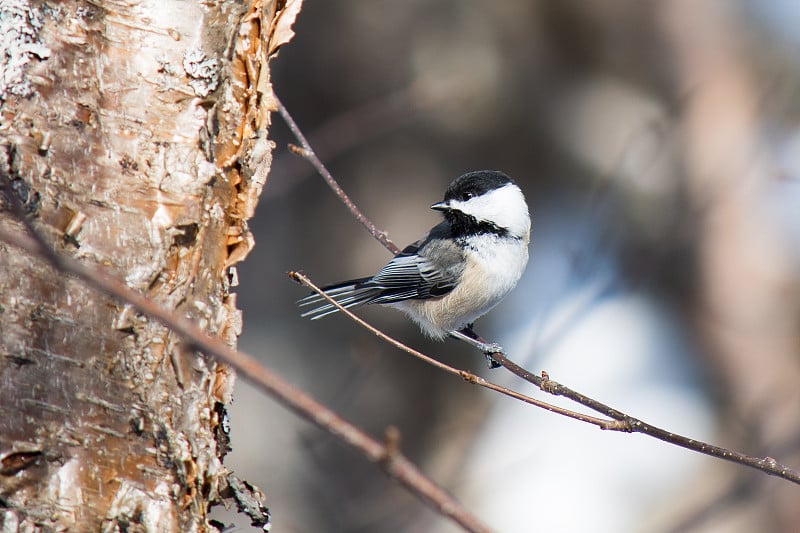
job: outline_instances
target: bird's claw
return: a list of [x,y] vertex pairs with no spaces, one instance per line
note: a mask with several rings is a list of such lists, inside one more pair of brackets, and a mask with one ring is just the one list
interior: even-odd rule
[[504,355],[504,351],[502,347],[498,344],[494,343],[484,343],[480,346],[480,350],[484,353],[487,361],[487,364],[491,370],[499,367],[503,366],[495,360],[491,355],[496,354]]
[[502,365],[494,359],[491,355],[492,354],[485,354],[485,355],[488,367],[491,369],[495,369],[501,367]]
[[499,344],[493,343],[481,343],[479,347],[480,350],[487,355],[495,353],[504,354],[504,349]]

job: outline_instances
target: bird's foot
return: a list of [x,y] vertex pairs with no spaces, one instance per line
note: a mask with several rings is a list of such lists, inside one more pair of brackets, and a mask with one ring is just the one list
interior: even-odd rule
[[450,336],[466,342],[480,350],[486,357],[488,366],[493,369],[501,366],[491,355],[496,354],[504,355],[504,351],[502,347],[495,343],[489,343],[485,341],[473,331],[470,324],[466,328],[449,332]]
[[491,370],[499,367],[503,366],[493,358],[492,355],[497,354],[504,355],[505,353],[503,348],[499,344],[493,343],[481,343],[479,348],[484,354],[486,358],[487,364]]

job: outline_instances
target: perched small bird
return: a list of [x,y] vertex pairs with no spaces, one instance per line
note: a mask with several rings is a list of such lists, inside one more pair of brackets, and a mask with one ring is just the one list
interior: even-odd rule
[[[408,246],[371,277],[355,279],[321,288],[325,293],[346,308],[370,304],[382,304],[404,311],[431,337],[441,339],[449,335],[469,343],[487,354],[502,353],[502,348],[495,344],[486,343],[472,329],[473,322],[493,308],[515,287],[527,264],[531,222],[527,204],[519,187],[504,172],[483,170],[467,173],[454,180],[447,189],[443,200],[430,207],[443,213],[444,221],[432,228],[426,237]],[[316,293],[299,301],[301,307],[323,303],[301,315],[316,320],[339,310]]]

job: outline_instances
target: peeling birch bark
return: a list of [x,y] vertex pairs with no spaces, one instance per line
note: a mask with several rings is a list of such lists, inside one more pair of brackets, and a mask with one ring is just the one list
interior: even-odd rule
[[[16,196],[41,234],[59,252],[105,268],[161,304],[190,317],[208,331],[235,345],[242,321],[231,286],[233,264],[243,259],[254,244],[245,222],[252,215],[270,165],[272,145],[267,139],[271,90],[267,60],[289,37],[300,2],[242,2],[69,0],[63,1],[4,0],[0,9],[0,164],[12,180],[7,192]],[[2,531],[208,531],[207,511],[229,488],[222,460],[228,448],[224,407],[230,400],[234,377],[229,369],[195,352],[167,329],[46,266],[45,262],[0,245],[0,523]],[[0,224],[22,228],[1,200]]]

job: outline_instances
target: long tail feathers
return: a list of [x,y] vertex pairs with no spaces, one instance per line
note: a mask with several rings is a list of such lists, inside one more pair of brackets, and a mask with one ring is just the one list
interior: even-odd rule
[[[358,287],[370,278],[362,278],[364,279],[353,280],[339,284],[326,287],[322,289],[326,294],[335,300],[345,308],[349,308],[370,303],[382,291],[378,287]],[[306,307],[324,302],[323,304],[308,310],[301,314],[302,317],[309,317],[312,321],[340,311],[318,294],[314,293],[298,301],[299,307]]]

